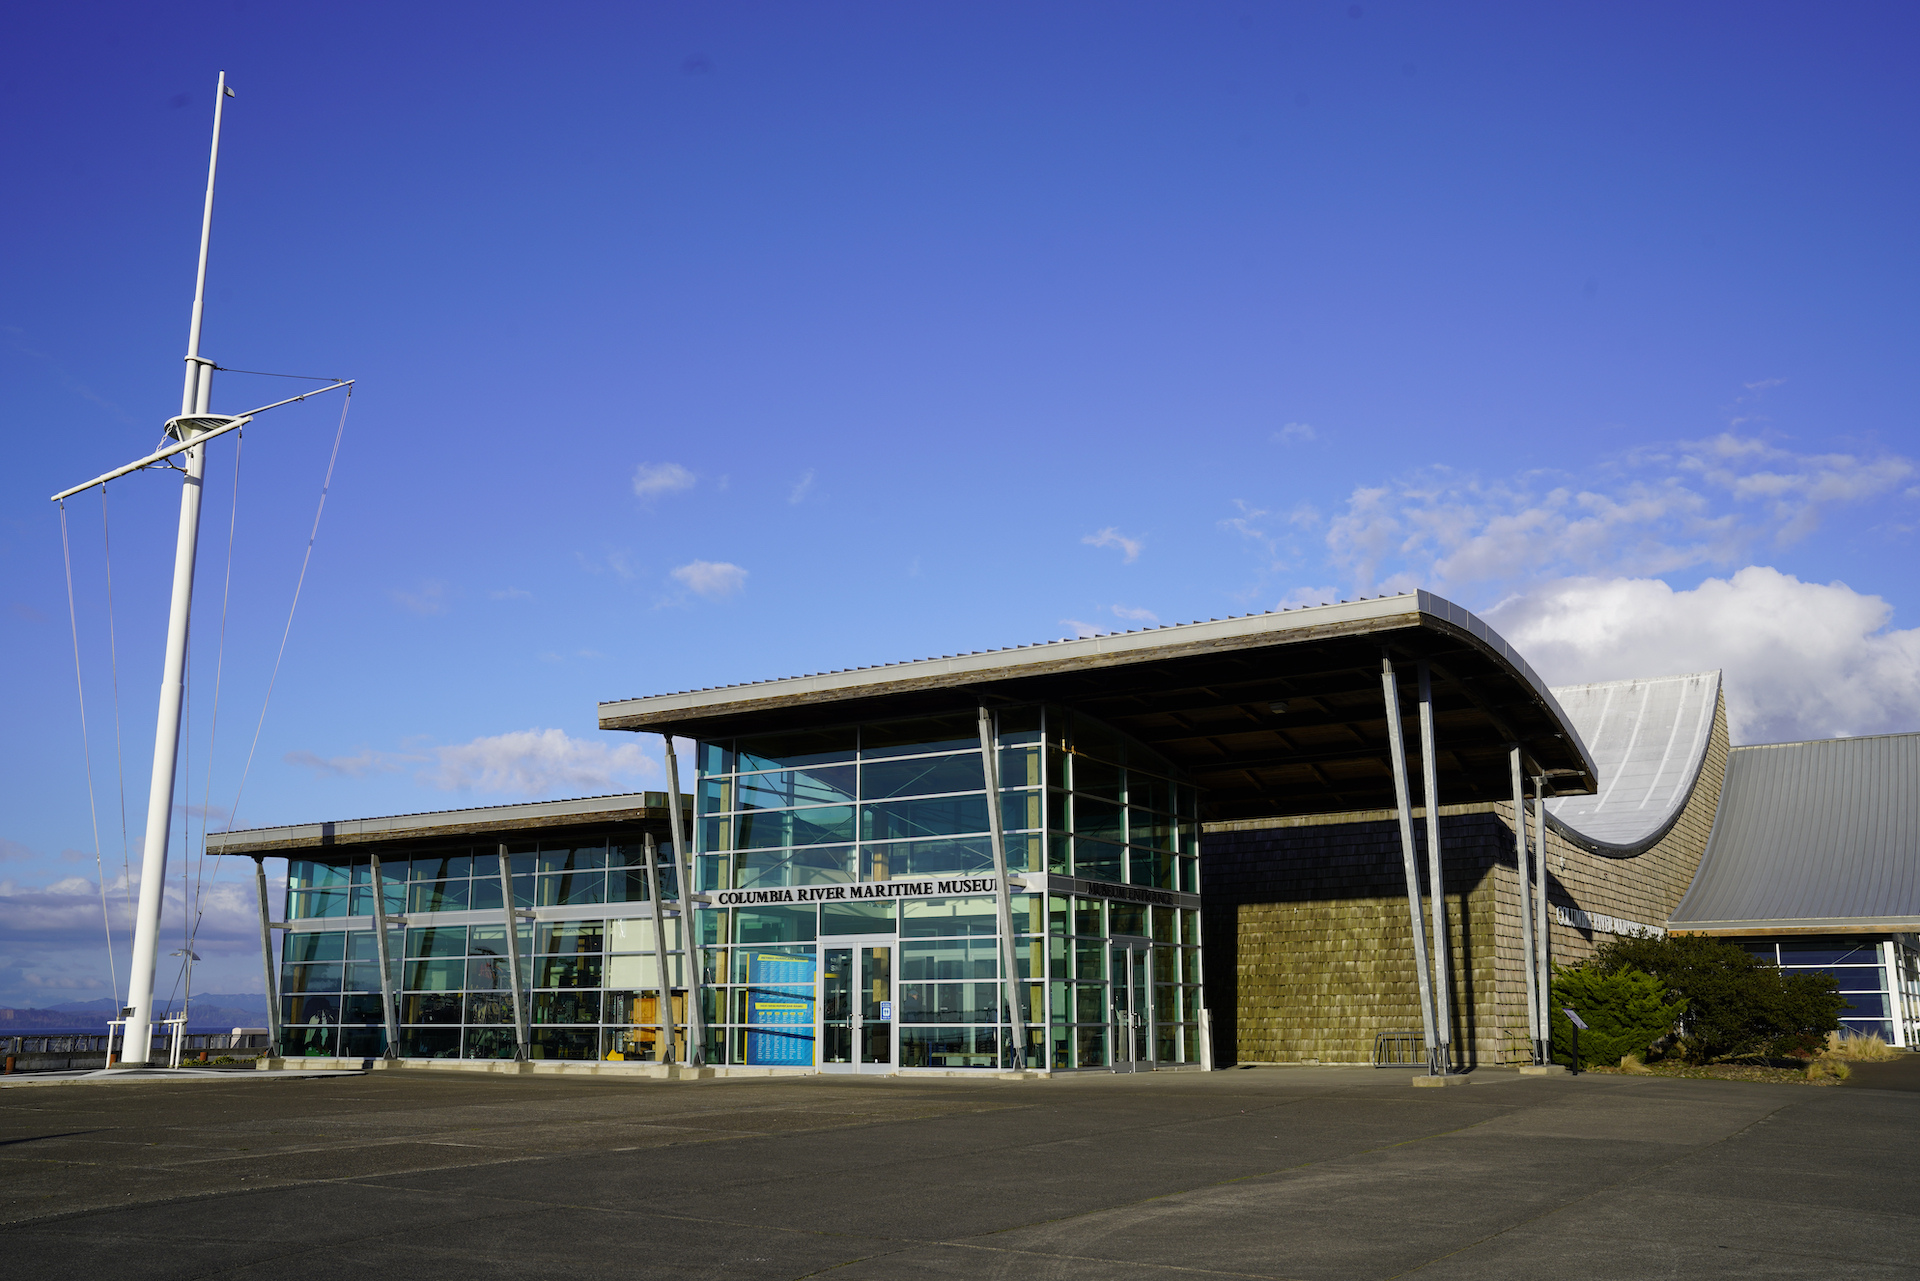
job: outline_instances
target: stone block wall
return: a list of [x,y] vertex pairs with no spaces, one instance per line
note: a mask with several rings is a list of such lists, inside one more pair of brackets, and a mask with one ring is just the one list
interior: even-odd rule
[[[1369,1062],[1376,1033],[1421,1029],[1405,875],[1396,817],[1390,810],[1207,825],[1201,861],[1206,978],[1217,1062]],[[1526,900],[1518,878],[1511,804],[1481,803],[1440,808],[1450,964],[1451,1026],[1457,1061],[1467,1065],[1524,1062],[1530,1054],[1521,918]],[[1613,859],[1589,853],[1549,827],[1546,839],[1549,904],[1662,927],[1691,882],[1710,833],[1724,774],[1727,740],[1722,702],[1695,790],[1671,832],[1636,859]],[[1590,956],[1601,934],[1555,923],[1549,925],[1550,960],[1563,966]],[[1425,811],[1415,810],[1415,834],[1425,899]]]

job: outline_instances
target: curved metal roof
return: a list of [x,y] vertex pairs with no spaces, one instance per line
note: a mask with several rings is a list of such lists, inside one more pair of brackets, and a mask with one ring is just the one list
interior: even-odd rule
[[1383,652],[1393,657],[1408,715],[1409,737],[1418,740],[1411,714],[1415,659],[1433,664],[1440,790],[1445,803],[1509,797],[1508,745],[1518,741],[1561,794],[1593,790],[1597,770],[1574,725],[1536,671],[1493,629],[1458,605],[1423,591],[1377,598],[603,703],[599,709],[600,728],[665,732],[706,740],[824,725],[956,712],[979,704],[1054,703],[1098,718],[1159,752],[1206,791],[1212,820],[1333,812],[1392,806],[1380,669]]
[[1721,688],[1720,671],[1556,687],[1552,691],[1587,745],[1599,769],[1599,790],[1593,794],[1550,800],[1545,804],[1551,821],[1564,834],[1590,851],[1613,857],[1632,857],[1652,847],[1674,826],[1691,795],[1707,751]]
[[1911,733],[1736,748],[1730,751],[1719,811],[1705,856],[1688,891],[1669,923],[1672,928],[1707,933],[1875,931],[1920,930],[1920,734]]

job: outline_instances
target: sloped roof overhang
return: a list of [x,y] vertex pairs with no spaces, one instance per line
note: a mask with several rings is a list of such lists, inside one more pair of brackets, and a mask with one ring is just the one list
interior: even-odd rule
[[1510,798],[1509,744],[1522,745],[1528,772],[1547,775],[1550,795],[1593,792],[1597,770],[1577,732],[1539,675],[1493,629],[1458,605],[1422,592],[739,685],[606,702],[598,708],[601,729],[655,731],[701,740],[1035,702],[1058,704],[1101,720],[1155,749],[1203,789],[1210,821],[1387,808],[1395,804],[1381,676],[1383,654],[1392,658],[1400,685],[1410,754],[1418,754],[1415,661],[1432,664],[1439,788],[1443,804]]

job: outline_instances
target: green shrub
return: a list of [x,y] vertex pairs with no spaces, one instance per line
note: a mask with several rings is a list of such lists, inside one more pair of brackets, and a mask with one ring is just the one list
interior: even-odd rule
[[1557,970],[1551,987],[1551,1025],[1555,1060],[1572,1063],[1573,1028],[1562,1008],[1572,1007],[1590,1027],[1579,1035],[1580,1065],[1618,1063],[1624,1056],[1643,1054],[1652,1042],[1671,1033],[1687,1008],[1685,999],[1667,1000],[1665,983],[1646,973],[1630,967],[1605,974],[1589,968]]
[[1827,1034],[1838,1028],[1845,1001],[1836,994],[1837,982],[1829,975],[1805,973],[1788,976],[1772,965],[1762,963],[1736,945],[1706,935],[1642,936],[1608,939],[1580,969],[1604,976],[1637,969],[1659,980],[1668,996],[1686,1002],[1678,1050],[1687,1061],[1701,1064],[1738,1059],[1811,1054],[1824,1046]]

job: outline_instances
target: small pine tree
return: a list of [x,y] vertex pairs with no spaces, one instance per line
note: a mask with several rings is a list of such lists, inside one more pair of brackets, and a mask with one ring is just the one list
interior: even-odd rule
[[1579,1033],[1580,1065],[1618,1062],[1624,1055],[1644,1053],[1652,1042],[1672,1032],[1688,1007],[1685,999],[1666,1000],[1666,985],[1647,973],[1629,967],[1606,973],[1585,966],[1556,971],[1551,988],[1551,1026],[1555,1059],[1572,1062],[1573,1026],[1562,1011],[1569,1007],[1579,1013],[1590,1029]]

